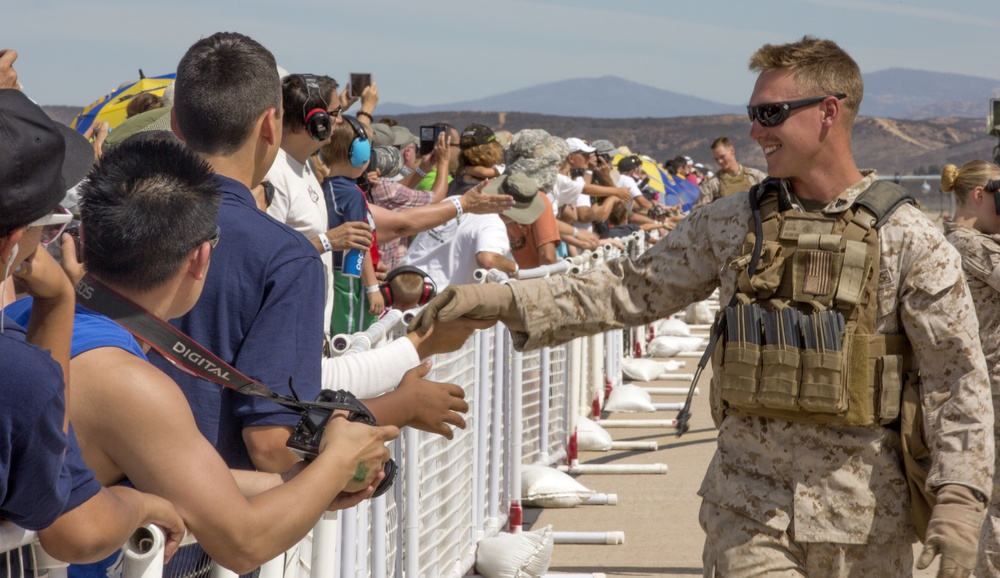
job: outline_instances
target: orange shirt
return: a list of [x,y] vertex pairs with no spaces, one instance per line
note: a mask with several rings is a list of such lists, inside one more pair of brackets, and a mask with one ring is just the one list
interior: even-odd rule
[[539,267],[538,248],[548,243],[560,243],[558,228],[551,204],[546,195],[540,194],[545,204],[545,208],[539,218],[532,225],[524,225],[505,219],[512,255],[521,270]]

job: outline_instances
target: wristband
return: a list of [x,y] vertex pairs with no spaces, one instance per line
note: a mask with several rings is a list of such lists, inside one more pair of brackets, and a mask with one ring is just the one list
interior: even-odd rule
[[417,167],[413,169],[421,178],[426,177],[427,173],[418,166]]
[[324,252],[332,252],[332,246],[325,233],[321,233],[319,237],[322,247],[323,245]]
[[457,211],[457,216],[461,216],[464,212],[459,197],[452,196],[447,199],[454,204]]
[[373,118],[371,114],[365,111],[361,110],[359,110],[356,114],[357,117],[366,116],[369,120],[369,121],[373,122]]
[[364,291],[368,294],[373,294],[379,292],[380,288],[378,284],[373,286],[366,286]]

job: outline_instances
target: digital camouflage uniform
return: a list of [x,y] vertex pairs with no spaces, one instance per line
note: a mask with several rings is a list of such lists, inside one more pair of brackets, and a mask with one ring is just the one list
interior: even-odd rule
[[[957,248],[962,258],[962,264],[979,319],[981,340],[993,391],[993,406],[995,416],[1000,409],[1000,310],[1000,236],[984,234],[972,228],[945,222],[945,237]],[[993,496],[989,506],[980,541],[979,557],[974,575],[979,578],[1000,577],[1000,485],[1000,481],[995,476]],[[994,435],[999,433],[994,423]]]
[[740,165],[740,171],[735,175],[730,175],[721,170],[711,178],[707,180],[700,185],[700,193],[698,198],[693,207],[698,208],[717,200],[723,197],[721,183],[723,178],[733,181],[742,181],[748,185],[743,191],[749,190],[750,186],[760,183],[768,176],[761,171],[753,168]]
[[[759,575],[752,567],[769,559],[796,557],[798,549],[825,544],[876,544],[853,557],[910,570],[914,536],[898,431],[888,428],[794,423],[776,419],[729,415],[720,426],[717,449],[698,494],[704,498],[702,522],[707,531],[705,576],[712,576],[716,563],[726,576]],[[880,259],[876,331],[882,333],[905,332],[910,340],[923,384],[923,402],[933,463],[928,473],[929,487],[958,482],[989,496],[993,472],[993,425],[988,378],[979,340],[975,309],[962,273],[959,256],[940,231],[913,205],[903,205],[879,229]],[[526,331],[513,333],[517,348],[536,348],[611,329],[651,322],[708,297],[716,287],[721,287],[720,301],[727,304],[734,292],[737,278],[728,264],[739,257],[751,220],[748,194],[729,196],[693,213],[635,262],[620,260],[586,274],[511,284]],[[717,558],[733,540],[730,535],[745,533],[744,523],[773,534],[770,547],[724,553],[748,567],[746,575]],[[840,214],[877,178],[868,170],[865,177],[825,207],[825,214]],[[896,572],[859,569],[841,559],[853,575],[900,575]],[[825,555],[819,552],[800,567],[813,567]],[[713,522],[720,511],[731,519],[720,525]],[[777,545],[789,536],[795,547]]]

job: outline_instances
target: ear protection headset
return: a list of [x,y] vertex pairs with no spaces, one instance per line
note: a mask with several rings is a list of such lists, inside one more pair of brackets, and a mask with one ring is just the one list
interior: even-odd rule
[[355,167],[360,167],[369,161],[371,154],[371,142],[364,128],[361,124],[355,117],[344,115],[344,121],[351,125],[355,135],[348,151],[351,165]]
[[385,281],[381,288],[385,304],[387,308],[393,307],[393,298],[392,289],[390,283],[396,276],[406,273],[415,274],[421,276],[424,281],[423,288],[420,296],[417,301],[417,305],[426,305],[436,294],[436,286],[432,278],[425,272],[418,268],[411,266],[401,266],[394,269],[387,274]]
[[[304,124],[307,132],[314,141],[322,141],[328,139],[332,133],[332,123],[326,108],[328,104],[322,94],[317,80],[315,76],[311,74],[300,74],[299,76],[305,84],[307,92],[306,99],[303,105],[303,112]],[[320,100],[324,103],[324,107],[319,107],[306,111],[311,99],[314,90]]]

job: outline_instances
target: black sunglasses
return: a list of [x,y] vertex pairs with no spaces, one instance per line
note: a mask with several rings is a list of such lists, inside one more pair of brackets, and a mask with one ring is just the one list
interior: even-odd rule
[[819,103],[832,96],[838,100],[846,98],[846,94],[840,93],[786,102],[770,103],[755,105],[748,105],[747,108],[748,117],[752,123],[755,119],[763,127],[774,127],[783,123],[788,117],[793,110]]

